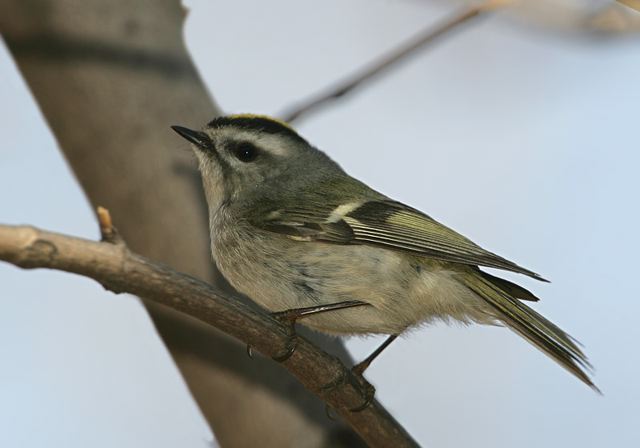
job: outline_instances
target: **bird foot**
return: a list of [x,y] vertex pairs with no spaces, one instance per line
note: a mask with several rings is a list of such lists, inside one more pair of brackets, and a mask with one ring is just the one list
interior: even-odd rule
[[284,311],[271,313],[271,316],[285,325],[288,332],[284,347],[285,347],[282,353],[272,357],[273,360],[277,362],[283,362],[290,358],[296,350],[298,338],[295,328],[295,322],[300,316],[292,310],[286,310]]
[[305,317],[320,313],[360,306],[369,305],[368,303],[355,300],[346,301],[300,308],[287,309],[287,310],[271,313],[272,317],[287,326],[288,334],[285,346],[285,350],[282,354],[271,357],[278,362],[284,362],[292,356],[296,349],[298,341],[295,329],[295,324],[297,320]]
[[[362,368],[361,363],[352,368],[351,371],[352,375],[346,375],[343,371],[337,378],[321,387],[322,392],[329,392],[345,384],[348,379],[354,378],[357,381],[350,383],[361,392],[364,398],[363,403],[353,408],[349,409],[352,412],[360,412],[366,409],[373,401],[376,391],[375,387],[368,382],[361,373],[366,367]],[[328,404],[325,410],[328,416],[331,416]]]

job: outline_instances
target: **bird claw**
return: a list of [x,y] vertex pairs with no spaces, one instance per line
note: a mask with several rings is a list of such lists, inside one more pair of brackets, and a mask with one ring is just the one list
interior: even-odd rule
[[347,378],[345,374],[344,375],[344,370],[342,370],[338,377],[335,379],[326,384],[325,384],[320,387],[321,391],[326,392],[328,392],[332,390],[345,383]]
[[325,413],[328,419],[334,421],[338,420],[336,415],[332,413],[332,409],[329,404],[325,404]]
[[297,336],[294,332],[294,334],[287,338],[286,348],[284,353],[279,355],[273,356],[272,359],[277,362],[283,362],[287,360],[292,356],[295,351],[297,347]]
[[273,360],[277,362],[283,362],[289,359],[295,352],[298,341],[295,326],[296,317],[292,316],[291,312],[287,310],[287,311],[271,313],[271,316],[287,326],[289,333],[286,340],[284,353],[272,357]]
[[362,378],[364,381],[363,385],[365,389],[365,393],[364,394],[365,398],[362,404],[354,408],[349,409],[349,411],[355,413],[360,412],[364,410],[370,406],[374,399],[376,390],[374,386],[373,386],[367,382]]
[[[353,408],[349,409],[350,412],[361,412],[371,405],[374,399],[376,389],[362,375],[359,370],[360,365],[356,365],[350,371],[357,380],[358,384],[352,384],[363,392],[364,398],[363,403]],[[321,387],[321,389],[324,393],[330,391],[344,384],[348,378],[343,372],[335,379]],[[334,420],[328,410],[329,408],[327,404],[325,411],[330,419]]]

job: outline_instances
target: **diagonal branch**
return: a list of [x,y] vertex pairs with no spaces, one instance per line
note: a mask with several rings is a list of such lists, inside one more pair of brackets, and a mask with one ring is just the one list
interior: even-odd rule
[[[228,297],[212,286],[131,252],[121,239],[111,242],[104,236],[113,230],[107,213],[99,212],[103,242],[96,242],[41,230],[28,226],[16,226],[0,225],[0,259],[25,269],[46,268],[61,270],[92,278],[114,293],[130,293],[169,307],[215,327],[249,345],[267,356],[274,356],[282,351],[288,335],[287,328],[266,314],[255,311],[238,301]],[[341,415],[371,447],[412,447],[418,445],[400,424],[376,401],[362,412],[355,413],[348,410],[362,403],[363,397],[358,381],[339,360],[300,337],[296,352],[282,365],[307,388],[321,398]],[[343,378],[335,389],[324,391],[322,386]]]
[[292,122],[301,117],[328,103],[344,97],[376,76],[405,60],[441,37],[473,19],[478,17],[505,4],[508,0],[488,0],[481,4],[466,9],[433,28],[428,29],[415,36],[389,53],[380,57],[344,79],[303,101],[294,105],[280,115],[285,122]]

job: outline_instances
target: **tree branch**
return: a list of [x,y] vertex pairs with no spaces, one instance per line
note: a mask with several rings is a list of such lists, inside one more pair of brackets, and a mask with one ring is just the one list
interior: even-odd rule
[[333,85],[303,101],[299,104],[295,104],[280,115],[285,122],[292,122],[301,117],[330,102],[342,98],[364,84],[371,79],[414,54],[419,50],[434,42],[439,38],[463,24],[505,4],[509,0],[489,0],[479,5],[468,8],[433,28],[432,27],[415,36],[402,45]]
[[[92,278],[114,293],[130,293],[172,308],[219,329],[249,345],[266,356],[274,356],[282,352],[287,336],[287,328],[266,314],[258,312],[203,282],[145,258],[130,251],[122,240],[111,241],[104,235],[115,234],[108,212],[99,212],[103,242],[96,242],[45,231],[33,227],[0,225],[0,259],[25,269],[46,268],[61,270]],[[364,398],[359,380],[337,359],[300,337],[295,353],[283,364],[304,386],[321,398],[341,415],[371,447],[412,447],[418,445],[406,431],[377,401],[363,411],[355,413],[348,410],[361,404]],[[323,386],[343,378],[333,390],[323,390]]]

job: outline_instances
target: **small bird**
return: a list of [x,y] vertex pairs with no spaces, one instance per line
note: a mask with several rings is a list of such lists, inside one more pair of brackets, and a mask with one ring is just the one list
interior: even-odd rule
[[[353,369],[360,376],[375,357],[399,335],[415,326],[436,321],[502,325],[511,329],[545,353],[586,384],[597,390],[587,373],[591,366],[573,338],[523,302],[539,300],[535,295],[521,286],[483,271],[480,267],[495,268],[518,273],[543,281],[541,276],[485,249],[418,210],[387,197],[350,176],[324,153],[311,145],[286,123],[266,116],[243,114],[215,118],[201,132],[173,125],[177,133],[192,143],[198,160],[209,211],[212,255],[220,271],[232,286],[278,317],[293,323],[298,319],[312,329],[335,335],[384,334],[389,336],[383,345]],[[279,359],[285,360],[296,347],[293,343]]]

